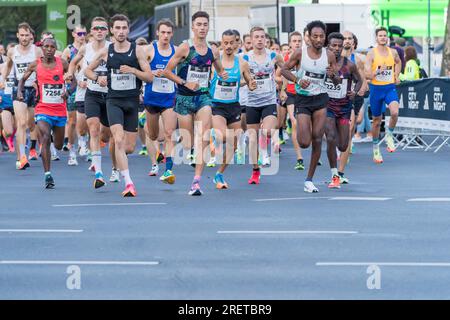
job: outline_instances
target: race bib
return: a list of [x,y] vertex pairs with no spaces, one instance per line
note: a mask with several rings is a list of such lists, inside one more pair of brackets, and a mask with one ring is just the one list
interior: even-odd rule
[[[100,86],[97,81],[94,81],[89,79],[88,82],[88,87],[91,91],[104,92],[106,93],[108,90],[107,86],[105,87]],[[95,72],[99,77],[102,76],[107,76],[107,71],[95,71]]]
[[112,69],[111,72],[111,86],[112,90],[121,91],[133,90],[136,89],[136,77],[134,74],[124,73],[120,73],[120,71],[116,69]]
[[189,67],[186,81],[189,82],[198,82],[199,84],[199,89],[203,89],[208,88],[209,84],[209,67],[201,67],[189,65]]
[[340,84],[334,85],[334,84],[331,79],[327,78],[325,84],[328,96],[331,98],[336,99],[342,99],[346,97],[347,95],[347,91],[348,79],[342,79],[342,83]]
[[4,92],[7,95],[12,95],[13,91],[13,88],[15,84],[15,79],[13,78],[7,78],[6,80]]
[[[382,71],[379,69],[378,69],[376,74],[375,79],[380,82],[393,82],[393,70],[392,66],[388,66],[386,70]],[[378,68],[380,68],[379,66]]]
[[[293,69],[290,70],[292,74],[296,77],[297,75],[297,70]],[[288,84],[295,84],[295,82],[293,82],[289,80],[288,79]]]
[[236,82],[226,82],[218,79],[215,89],[213,98],[216,100],[228,101],[232,100],[236,100],[237,96],[238,88],[238,83]]
[[30,64],[29,62],[27,63],[18,63],[16,64],[17,74],[17,79],[20,80],[21,80],[25,73],[27,69]]
[[306,71],[303,77],[302,76],[302,80],[306,80],[310,82],[310,84],[305,90],[310,93],[313,94],[321,93],[323,85],[325,81],[325,74],[315,73],[307,71]]
[[42,102],[46,104],[60,104],[64,103],[64,101],[62,97],[64,91],[63,88],[63,84],[43,84],[42,87]]
[[267,93],[272,91],[273,90],[272,85],[272,79],[270,74],[265,74],[267,75],[257,76],[255,78],[257,86],[257,87],[253,92],[253,93],[258,94]]
[[175,87],[174,82],[166,78],[160,77],[154,77],[152,84],[152,91],[158,93],[174,93],[175,91]]

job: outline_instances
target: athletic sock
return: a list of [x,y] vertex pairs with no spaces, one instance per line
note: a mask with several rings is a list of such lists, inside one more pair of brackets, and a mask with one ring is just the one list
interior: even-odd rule
[[337,168],[331,168],[331,172],[332,176],[333,177],[338,175],[338,171]]
[[26,155],[25,152],[25,145],[21,144],[20,146],[19,144],[19,149],[20,157],[24,157],[22,156]]
[[338,172],[338,174],[340,177],[344,177],[344,172]]
[[46,177],[51,175],[51,172],[49,171],[44,173],[46,174],[45,175]]
[[101,162],[101,151],[91,152],[92,158],[92,165],[94,166],[95,172],[96,173],[102,173]]
[[173,166],[173,161],[172,157],[166,157],[166,170],[172,170]]
[[375,148],[379,148],[378,144],[380,140],[378,139],[380,138],[373,138],[373,147]]
[[393,135],[393,133],[395,128],[392,128],[388,127],[388,134]]
[[76,159],[76,149],[75,145],[71,145],[70,148],[69,153],[70,157],[75,157]]
[[69,140],[68,137],[65,137],[64,140],[64,145],[67,145]]
[[305,182],[312,182],[312,178],[306,178]]
[[36,144],[37,140],[31,140],[31,148],[29,149],[36,149]]
[[129,171],[128,169],[126,170],[120,171],[121,174],[125,182],[125,185],[132,184],[133,184],[132,180],[131,180]]

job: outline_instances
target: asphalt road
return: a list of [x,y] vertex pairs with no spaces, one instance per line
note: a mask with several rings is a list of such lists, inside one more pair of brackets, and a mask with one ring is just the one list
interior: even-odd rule
[[[130,156],[130,170],[138,192],[137,198],[121,198],[123,183],[111,184],[97,191],[92,188],[92,173],[87,170],[88,164],[80,160],[79,167],[67,167],[67,153],[62,153],[62,161],[51,163],[57,189],[44,191],[42,164],[36,160],[26,172],[14,170],[14,155],[0,153],[0,299],[450,299],[450,149],[446,147],[436,154],[419,150],[398,151],[393,154],[383,153],[386,162],[377,166],[371,161],[371,144],[357,144],[346,174],[351,182],[338,190],[329,190],[325,184],[330,175],[324,152],[315,180],[320,189],[319,194],[307,194],[302,191],[306,171],[294,171],[295,158],[289,142],[281,153],[280,168],[276,175],[263,176],[259,186],[246,184],[252,170],[249,165],[230,167],[225,176],[230,186],[229,190],[215,190],[212,179],[216,169],[207,168],[202,180],[203,197],[193,197],[186,195],[194,172],[188,165],[176,166],[177,183],[171,186],[163,184],[156,178],[147,176],[149,160],[137,155]],[[104,157],[103,168],[110,168],[110,158]]]

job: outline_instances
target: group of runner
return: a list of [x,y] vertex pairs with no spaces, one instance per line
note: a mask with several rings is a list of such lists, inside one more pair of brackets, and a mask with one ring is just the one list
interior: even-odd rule
[[[301,149],[312,147],[304,191],[310,193],[319,192],[312,180],[321,157],[322,140],[326,137],[328,158],[331,171],[330,189],[349,182],[344,175],[350,152],[352,135],[364,98],[370,90],[370,104],[373,117],[373,161],[383,163],[380,148],[380,125],[386,106],[390,108],[390,120],[386,133],[387,151],[395,152],[393,133],[398,116],[398,98],[395,87],[399,80],[401,64],[397,51],[389,48],[387,30],[381,27],[376,30],[376,46],[364,57],[355,52],[356,37],[350,32],[327,34],[326,25],[320,21],[310,22],[302,33],[296,31],[290,34],[287,45],[280,46],[270,41],[263,27],[254,27],[242,39],[238,31],[229,29],[223,32],[219,47],[209,45],[207,38],[209,27],[209,14],[200,10],[192,16],[193,37],[176,47],[172,42],[174,26],[170,20],[160,20],[156,26],[156,40],[150,44],[128,41],[130,21],[125,15],[116,14],[109,21],[99,16],[92,20],[89,34],[84,26],[77,26],[73,32],[74,43],[61,52],[57,51],[57,44],[51,32],[42,34],[39,46],[35,45],[33,31],[27,23],[19,24],[17,32],[18,44],[8,46],[6,55],[0,61],[0,79],[2,134],[10,151],[17,153],[16,169],[24,170],[31,166],[29,161],[38,159],[37,143],[42,157],[46,189],[56,186],[51,171],[51,160],[58,159],[56,148],[70,151],[68,165],[78,165],[76,144],[79,155],[92,161],[90,168],[95,174],[93,188],[101,188],[107,183],[102,169],[102,149],[108,143],[113,166],[109,182],[125,181],[123,196],[137,196],[136,188],[131,178],[127,155],[134,152],[139,128],[145,121],[143,143],[153,159],[164,160],[166,168],[159,180],[172,185],[176,179],[173,169],[176,143],[181,142],[195,170],[189,195],[202,195],[200,184],[208,152],[212,152],[220,164],[213,181],[218,189],[228,189],[224,174],[229,163],[245,163],[247,138],[249,162],[253,168],[248,184],[260,184],[260,166],[270,165],[269,146],[272,154],[281,151],[280,144],[284,143],[284,128],[287,122],[296,155],[295,170],[305,170]],[[157,160],[152,160],[153,165],[149,175],[156,176],[158,172]],[[27,129],[31,140],[29,155],[26,155]]]

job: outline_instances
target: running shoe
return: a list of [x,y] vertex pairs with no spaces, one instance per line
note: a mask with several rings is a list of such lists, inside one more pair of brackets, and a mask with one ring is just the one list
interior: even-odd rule
[[249,184],[259,184],[260,182],[260,170],[253,170],[252,175],[250,179],[248,181]]
[[158,163],[165,163],[165,158],[164,154],[158,151],[157,154],[156,158]]
[[76,156],[69,156],[68,165],[69,166],[78,166],[78,162]]
[[29,167],[30,167],[30,165],[27,159],[26,155],[22,156],[22,157],[19,162],[18,170],[24,170]]
[[198,180],[194,180],[191,186],[191,188],[188,194],[192,196],[199,196],[203,194],[203,193],[200,188],[200,185]]
[[364,140],[363,139],[360,134],[357,133],[353,136],[352,141],[355,143],[360,143]]
[[270,156],[266,154],[266,155],[263,156],[262,161],[262,166],[270,166],[271,162]]
[[29,156],[29,160],[36,160],[38,159],[38,155],[37,154],[36,149],[32,148],[34,149],[30,149]]
[[45,188],[48,189],[53,189],[55,187],[55,183],[53,177],[49,174],[50,175],[45,175]]
[[196,164],[195,162],[195,158],[193,154],[189,154],[187,157],[187,158],[189,161],[189,165],[195,168]]
[[161,181],[168,184],[173,184],[175,183],[176,177],[171,170],[166,170],[162,176],[160,177],[160,181]]
[[140,151],[139,150],[139,155],[144,156],[148,156],[148,152],[146,147],[144,146],[143,145]]
[[379,164],[383,163],[383,159],[380,151],[379,148],[374,148],[373,151],[373,161],[378,164]]
[[287,144],[286,143],[286,141],[281,137],[280,136],[279,143],[281,145]]
[[63,145],[62,150],[66,152],[68,152],[70,149],[68,141],[66,144],[66,141]]
[[79,150],[79,154],[81,157],[89,155],[89,149],[88,149],[86,144],[85,143],[81,145]]
[[351,143],[350,154],[354,154],[355,153],[355,149],[356,149],[354,145],[353,141],[353,139]]
[[292,127],[291,126],[287,126],[286,131],[287,134],[290,135],[292,134]]
[[236,149],[235,158],[235,162],[237,165],[241,165],[245,164],[245,159],[242,152],[237,150]]
[[303,159],[298,159],[294,168],[296,170],[304,170],[305,168],[304,164]]
[[125,189],[122,193],[122,196],[125,197],[136,197],[137,193],[134,184],[128,184]]
[[311,182],[313,181],[305,181],[304,186],[304,192],[311,193],[318,193],[319,191],[319,189]]
[[95,168],[94,164],[91,164],[88,169],[90,171],[95,172]]
[[94,187],[96,189],[103,187],[106,184],[102,173],[100,172],[99,172],[95,174]]
[[339,177],[340,181],[340,184],[349,184],[349,179],[346,177],[340,175]]
[[395,152],[396,150],[395,144],[394,141],[392,134],[388,133],[386,136],[387,151],[391,153]]
[[340,177],[338,175],[334,175],[332,178],[332,181],[329,183],[328,188],[333,189],[339,189],[340,187]]
[[107,143],[101,140],[100,141],[100,147],[102,150],[105,146],[106,148]]
[[224,181],[223,174],[218,172],[217,172],[213,180],[213,183],[215,183],[217,189],[228,189],[228,184]]
[[215,157],[211,157],[208,163],[207,162],[207,167],[215,167],[216,165],[216,159]]
[[152,165],[151,171],[147,174],[150,176],[157,176],[159,172],[159,167],[156,163],[155,165]]
[[361,140],[361,142],[367,142],[365,143],[373,142],[373,137],[371,135],[367,135],[366,137]]
[[60,158],[57,152],[55,151],[57,150],[52,150],[52,147],[51,150],[51,160],[54,161],[59,161],[60,159]]
[[320,159],[319,159],[317,164],[318,166],[322,166],[322,163]]
[[109,181],[113,183],[120,182],[120,174],[119,170],[118,170],[114,168],[113,167],[112,171]]
[[15,165],[17,170],[21,169],[20,168],[21,163],[19,162],[21,161],[17,160],[16,161]]
[[14,137],[12,134],[10,137],[6,137],[6,136],[3,132],[3,136],[6,143],[7,150],[4,149],[4,151],[9,151],[11,153],[15,152],[14,142],[13,141]]
[[92,155],[89,151],[88,154],[86,158],[87,163],[88,162],[92,162]]

